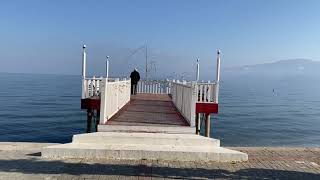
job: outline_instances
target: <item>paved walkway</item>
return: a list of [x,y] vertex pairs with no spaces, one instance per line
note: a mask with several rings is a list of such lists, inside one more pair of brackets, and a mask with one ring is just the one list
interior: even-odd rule
[[166,94],[160,95],[162,94],[138,94],[131,97],[131,102],[112,118],[109,120],[107,124],[112,125],[125,125],[130,126],[132,125],[139,126],[187,126],[187,122],[183,118],[176,109],[173,104],[170,97]]
[[40,148],[50,144],[28,143],[0,143],[0,179],[8,180],[15,179],[28,179],[32,180],[43,179],[71,179],[75,180],[82,179],[93,179],[97,180],[112,179],[305,179],[320,179],[320,148],[250,148],[246,147],[230,148],[245,152],[249,154],[249,161],[240,163],[189,163],[158,161],[144,161],[146,160],[134,161],[100,160],[77,159],[57,160],[43,159],[40,155]]

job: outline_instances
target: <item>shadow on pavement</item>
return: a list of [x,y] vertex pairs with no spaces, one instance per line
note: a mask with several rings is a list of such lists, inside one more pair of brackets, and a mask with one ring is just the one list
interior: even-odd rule
[[0,172],[17,172],[25,174],[53,174],[86,175],[106,175],[129,176],[145,176],[150,177],[192,179],[201,179],[205,178],[210,179],[218,178],[229,179],[320,179],[320,175],[318,174],[303,172],[268,169],[261,169],[255,168],[243,169],[233,172],[213,167],[210,167],[213,169],[197,168],[181,168],[167,167],[149,166],[141,164],[130,164],[130,162],[126,164],[121,163],[117,164],[90,163],[70,162],[56,161],[44,159],[35,156],[39,154],[35,154],[29,159],[22,159],[0,160]]

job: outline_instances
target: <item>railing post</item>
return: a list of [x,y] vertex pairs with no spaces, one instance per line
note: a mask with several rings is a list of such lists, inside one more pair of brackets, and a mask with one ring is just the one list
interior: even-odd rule
[[207,99],[208,102],[212,102],[212,96],[211,98],[212,94],[213,89],[211,83],[210,85],[210,80],[208,80],[208,86]]
[[90,86],[90,90],[89,95],[90,97],[93,96],[93,88],[94,84],[93,86],[93,80],[91,80],[93,79],[89,80]]
[[92,96],[95,96],[96,94],[96,86],[97,88],[96,78],[97,77],[93,76],[92,85]]
[[119,88],[120,90],[119,83],[119,78],[116,78],[115,81],[117,83],[116,87],[117,85],[116,92],[116,105],[118,111],[119,109]]
[[82,64],[82,78],[85,79],[86,77],[86,50],[85,52],[86,45],[83,45],[83,49]]
[[107,118],[109,117],[106,117],[107,111],[107,106],[108,108],[107,103],[107,93],[108,79],[106,78],[105,77],[102,81],[100,88],[101,94],[101,98],[100,96],[101,101],[100,106],[100,123],[98,124],[104,124],[106,123],[108,119]]
[[140,89],[141,81],[138,81],[137,86],[137,93],[140,93]]
[[196,110],[197,94],[198,90],[197,85],[197,83],[193,82],[191,84],[191,95],[190,99],[191,97],[190,106],[191,106],[190,109],[191,116],[190,119],[191,123],[190,121],[190,126],[192,127],[196,126],[197,117],[196,116]]
[[220,52],[221,54],[220,50],[217,50],[217,58],[216,73],[216,85],[215,96],[215,100],[214,98],[215,103],[218,103],[219,89],[220,73]]
[[106,78],[110,77],[109,76],[109,56],[106,56],[107,60],[106,61]]
[[86,79],[85,81],[86,75],[86,50],[85,52],[86,45],[83,45],[83,49],[82,62],[82,93],[81,98],[84,99],[86,98],[86,92],[88,87],[87,86]]
[[[128,103],[130,101],[131,97],[131,79],[128,80],[126,86],[127,84],[127,97]],[[140,88],[140,90],[141,90],[141,89]]]
[[82,79],[82,92],[81,99],[85,99],[87,95],[88,87],[88,85],[86,84],[88,84],[86,79]]
[[197,59],[197,63],[196,76],[196,80],[198,83],[199,79],[200,71],[199,59]]
[[166,94],[169,94],[169,86],[167,83],[168,86],[166,86]]

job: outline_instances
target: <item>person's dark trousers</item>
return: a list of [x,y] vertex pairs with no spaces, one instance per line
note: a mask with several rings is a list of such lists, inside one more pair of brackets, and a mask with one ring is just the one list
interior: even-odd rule
[[133,87],[134,91],[133,92],[135,96],[137,93],[137,84],[134,84]]
[[131,84],[131,93],[132,95],[136,95],[137,93],[137,84]]

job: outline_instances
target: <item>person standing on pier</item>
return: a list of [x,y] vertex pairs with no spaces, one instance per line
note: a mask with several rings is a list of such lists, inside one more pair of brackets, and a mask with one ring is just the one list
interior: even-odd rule
[[140,79],[140,75],[136,68],[135,68],[133,72],[132,71],[130,76],[131,80],[131,94],[136,95],[137,91],[137,84]]

